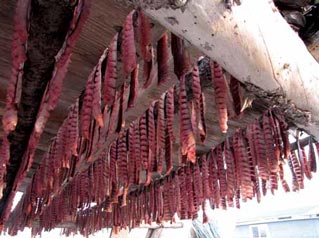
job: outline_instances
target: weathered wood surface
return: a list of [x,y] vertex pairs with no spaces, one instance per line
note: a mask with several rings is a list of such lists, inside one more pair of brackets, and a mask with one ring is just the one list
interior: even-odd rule
[[[283,19],[272,1],[262,0],[258,1],[252,0],[244,0],[240,6],[234,6],[230,12],[225,7],[223,1],[215,0],[199,0],[197,1],[188,1],[184,7],[180,8],[163,7],[155,10],[144,5],[146,12],[154,19],[171,31],[187,40],[201,51],[218,62],[229,72],[241,81],[251,83],[268,92],[278,92],[284,95],[287,101],[294,103],[299,110],[311,112],[311,123],[304,125],[299,125],[318,138],[319,134],[319,110],[317,106],[319,101],[319,65],[311,55],[302,41]],[[146,1],[134,1],[140,3]]]

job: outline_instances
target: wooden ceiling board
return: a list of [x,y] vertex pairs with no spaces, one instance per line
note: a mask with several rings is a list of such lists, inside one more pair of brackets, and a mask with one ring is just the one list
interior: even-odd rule
[[[71,60],[63,86],[63,90],[56,108],[52,111],[41,138],[34,164],[29,172],[29,177],[33,174],[41,159],[41,155],[47,150],[52,138],[55,136],[64,119],[67,115],[69,106],[74,103],[76,99],[84,88],[87,81],[88,76],[116,32],[116,27],[122,25],[126,16],[133,9],[121,6],[110,0],[93,0],[88,20],[84,26],[77,43],[73,49]],[[0,112],[2,116],[5,103],[6,91],[8,84],[12,65],[11,52],[11,42],[14,31],[14,14],[16,1],[2,0],[0,6],[0,27],[1,31],[0,36]],[[0,131],[2,135],[3,129],[1,124]]]

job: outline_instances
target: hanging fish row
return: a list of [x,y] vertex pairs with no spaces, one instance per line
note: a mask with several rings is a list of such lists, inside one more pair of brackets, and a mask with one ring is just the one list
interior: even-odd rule
[[[96,66],[89,77],[85,92],[75,104],[70,107],[69,114],[59,130],[57,136],[53,141],[48,151],[43,158],[43,162],[37,171],[33,178],[34,184],[30,185],[30,192],[32,186],[33,202],[27,209],[27,215],[32,211],[40,212],[37,202],[40,201],[45,204],[49,203],[50,195],[61,190],[61,185],[74,175],[76,167],[81,159],[85,159],[89,160],[96,148],[97,135],[99,134],[99,147],[103,144],[102,139],[106,139],[108,133],[120,132],[122,126],[120,114],[125,111],[124,102],[128,100],[127,107],[133,107],[136,99],[138,88],[138,66],[136,63],[136,54],[134,37],[133,18],[137,13],[133,10],[127,17],[120,37],[117,33],[108,48],[104,52]],[[141,54],[144,60],[144,68],[150,72],[154,72],[154,61],[150,44],[151,36],[150,23],[141,11],[138,15],[138,21],[137,30],[139,34],[139,38]],[[125,77],[131,76],[130,85],[130,90],[127,90],[127,86],[125,83],[120,87],[120,94],[116,87],[118,75],[118,62],[122,59],[123,65],[123,69]],[[167,37],[164,36],[161,42],[162,53],[161,58],[163,65],[168,64],[168,50]],[[46,120],[48,116],[47,112],[40,110],[40,120],[38,117],[35,128],[37,132],[42,131]],[[53,100],[57,101],[61,85],[54,84],[52,88],[56,91],[49,101]],[[1,150],[2,158],[7,158],[9,148],[9,144],[4,143]],[[75,42],[69,40],[65,50],[69,55],[72,51],[68,48]],[[34,133],[31,137],[30,142],[34,142],[38,139],[40,134]],[[83,21],[79,21],[71,24],[73,28],[78,24],[83,24]],[[101,89],[102,77],[104,85],[103,99]],[[74,36],[80,33],[74,30],[74,34],[69,37],[75,40]],[[77,8],[74,14],[77,16],[82,12]],[[105,105],[101,113],[101,98]],[[166,79],[164,74],[161,79],[163,83]],[[66,59],[61,51],[60,58]],[[149,81],[149,74],[146,74],[146,81]],[[37,147],[35,143],[32,148]],[[82,10],[83,5],[79,4]],[[37,198],[34,194],[38,194]]]
[[[12,74],[10,78],[8,89],[6,107],[2,122],[3,124],[5,141],[7,141],[7,136],[9,132],[14,130],[17,123],[17,110],[20,102],[23,68],[26,57],[25,53],[27,44],[26,44],[28,33],[27,31],[29,22],[30,1],[18,1],[15,18],[15,29],[14,38],[12,44],[13,66]],[[72,20],[71,25],[66,37],[66,41],[63,48],[61,48],[56,58],[56,63],[52,79],[51,79],[42,101],[35,126],[34,136],[40,137],[43,131],[46,122],[49,116],[49,112],[55,107],[62,88],[62,83],[68,67],[73,46],[75,45],[76,41],[88,14],[88,6],[82,7],[85,5],[83,1],[79,1],[74,11],[74,15]],[[9,152],[6,156],[1,158],[9,159]],[[37,143],[31,146],[36,147]]]
[[[117,197],[122,186],[127,191],[131,184],[138,184],[142,182],[140,176],[142,169],[146,169],[147,173],[145,185],[150,184],[152,172],[162,172],[164,166],[166,173],[169,173],[173,166],[172,155],[172,138],[179,137],[173,133],[174,111],[174,88],[172,88],[158,100],[154,102],[142,117],[131,125],[111,146],[108,152],[107,161],[103,160],[106,152],[101,154],[101,158],[92,165],[85,176],[78,176],[73,181],[83,181],[87,178],[92,178],[89,189],[96,192],[88,192],[89,196],[81,196],[82,198],[73,203],[76,207],[69,206],[70,209],[76,211],[77,208],[89,203],[92,201],[103,202],[112,190]],[[77,152],[75,149],[75,138],[79,131],[65,128],[78,128],[77,120],[78,110],[77,102],[71,109],[68,117],[63,124],[56,139],[52,144],[49,153],[45,155],[43,162],[33,177],[33,181],[31,189],[25,197],[23,210],[29,219],[33,219],[38,215],[42,213],[42,207],[50,204],[50,194],[60,192],[61,186],[69,178],[74,176],[75,165],[77,162]],[[182,112],[182,108],[188,108],[187,99],[184,78],[180,87],[180,108],[181,118],[184,119]],[[192,113],[192,126],[197,121],[202,124],[203,131],[200,138],[205,139],[205,129],[204,111],[198,113]],[[201,92],[199,80],[193,73],[193,97],[196,101],[196,91]],[[195,156],[195,143],[192,146],[186,147],[186,152],[191,154]],[[204,108],[204,102],[201,97],[203,93],[199,93],[199,105],[197,108]],[[181,126],[180,137],[185,136]],[[102,160],[108,164],[101,166]],[[189,161],[195,162],[195,157]],[[102,177],[105,178],[102,180],[95,180]],[[97,188],[106,188],[106,190],[100,190]],[[59,169],[52,170],[52,167]],[[200,118],[195,117],[200,114]],[[98,144],[96,140],[93,144]],[[188,153],[186,158],[190,158]],[[64,154],[63,151],[69,152]]]
[[[51,111],[55,108],[62,90],[63,80],[67,72],[67,68],[69,64],[72,50],[78,38],[82,28],[88,16],[91,0],[79,0],[75,7],[73,17],[66,38],[65,43],[56,56],[56,62],[52,78],[48,84],[45,95],[43,96],[33,131],[31,135],[27,151],[23,159],[23,165],[29,166],[27,168],[19,171],[18,178],[23,178],[32,163],[35,151]],[[17,112],[20,100],[23,66],[26,59],[26,43],[28,34],[29,14],[31,6],[29,1],[18,1],[15,16],[15,31],[12,45],[13,65],[12,75],[11,75],[8,89],[6,107],[2,122],[5,133],[3,135],[3,141],[1,149],[1,156],[0,177],[1,175],[0,188],[1,192],[6,182],[2,180],[6,171],[6,163],[8,163],[10,155],[10,145],[7,139],[8,133],[14,130],[17,123]],[[132,32],[132,21],[128,22],[124,25],[123,36],[123,44],[122,55],[124,63],[128,62],[133,62],[136,56],[132,49],[130,41],[134,40],[134,34],[130,35]],[[112,96],[116,87],[108,84],[115,84],[116,80],[116,72],[115,72],[117,60],[117,38],[113,49],[115,57],[109,57],[109,62],[108,72],[105,76],[106,85],[111,87],[106,87],[105,93]],[[84,122],[82,127],[84,136],[88,136],[88,115],[83,114]],[[93,106],[93,115],[101,122],[99,111],[101,110]],[[98,93],[97,84],[100,82],[94,78],[96,85],[91,84],[92,78],[88,84],[93,87],[94,93]],[[94,105],[98,105],[98,100],[96,96],[93,101]],[[103,54],[98,65],[101,68],[101,61],[106,57]],[[144,31],[139,25],[138,30],[142,31],[141,36],[143,35]],[[99,74],[101,69],[97,68],[95,73]],[[123,69],[127,74],[130,69]],[[90,106],[85,105],[85,108],[92,108],[91,104]],[[150,24],[145,24],[145,29]],[[148,44],[145,39],[143,43]],[[127,58],[127,53],[131,52]],[[134,102],[132,98],[130,103]],[[86,112],[91,109],[87,109]]]
[[[18,171],[15,177],[14,187],[19,187],[21,183],[27,174],[33,162],[34,155],[46,123],[52,110],[56,107],[62,88],[63,80],[66,74],[68,65],[70,61],[72,50],[76,42],[89,13],[90,0],[79,0],[74,8],[73,15],[68,31],[66,35],[64,44],[55,57],[55,63],[53,72],[50,80],[46,87],[45,93],[42,97],[33,132],[31,134],[27,148],[19,166]],[[27,59],[26,54],[27,50],[28,31],[30,27],[31,1],[18,0],[16,6],[14,33],[12,44],[12,52],[13,64],[7,92],[6,104],[2,121],[4,131],[0,155],[0,199],[3,194],[2,190],[6,187],[6,176],[7,166],[11,163],[10,158],[10,144],[7,138],[10,132],[14,131],[18,121],[18,112],[21,100],[23,72],[24,64]],[[1,219],[6,220],[10,212],[11,207],[7,205]],[[14,196],[10,196],[6,204],[12,204]]]
[[[92,201],[100,203],[113,192],[114,200],[121,194],[119,191],[124,188],[126,192],[131,184],[138,184],[142,182],[146,185],[150,183],[152,172],[162,172],[164,167],[166,174],[170,172],[173,166],[172,155],[172,138],[178,138],[179,136],[174,134],[173,126],[174,122],[174,104],[180,104],[181,109],[183,103],[188,103],[185,86],[180,85],[179,91],[180,97],[184,96],[184,102],[180,103],[174,102],[176,88],[172,87],[159,100],[154,102],[141,118],[130,125],[129,129],[124,132],[113,144],[100,155],[100,159],[93,163],[89,170],[74,178],[72,184],[82,181],[75,186],[82,186],[85,179],[90,179],[87,183],[89,191],[72,202],[73,206],[68,206],[69,211],[65,214],[70,214],[72,210],[75,211],[80,207],[84,207]],[[74,176],[74,171],[77,160],[75,146],[75,139],[78,132],[71,129],[67,130],[66,128],[78,128],[78,102],[72,106],[68,117],[64,122],[58,133],[56,140],[54,140],[49,151],[45,156],[42,163],[36,172],[30,185],[21,203],[22,208],[18,205],[17,210],[24,211],[23,214],[29,220],[34,219],[42,213],[42,208],[50,203],[50,194],[59,192],[63,183],[69,178]],[[193,100],[196,100],[196,91],[200,91],[200,83],[195,83],[200,79],[193,75]],[[197,119],[192,119],[193,123],[199,121],[205,125],[202,110],[200,113],[190,113],[193,115],[202,115]],[[140,175],[143,168],[147,170],[146,182],[141,180]],[[201,133],[202,138],[205,138],[205,133]],[[64,197],[66,196],[63,192],[60,196]],[[65,159],[67,155],[72,159]],[[200,105],[204,102],[200,99]],[[167,132],[166,136],[161,132]],[[179,134],[182,136],[182,129]],[[64,212],[59,212],[63,216]],[[69,153],[63,153],[64,150]],[[75,191],[79,191],[78,187]]]
[[[92,175],[95,179],[105,173],[103,183],[96,181],[99,187],[107,188],[108,192],[99,193],[93,184],[90,188],[98,192],[95,196],[90,196],[86,202],[93,200],[101,203],[114,187],[117,192],[122,185],[127,191],[132,184],[143,184],[147,186],[151,181],[152,173],[168,174],[173,167],[173,153],[172,149],[174,140],[181,141],[182,147],[181,151],[183,156],[190,161],[196,162],[194,133],[197,132],[203,141],[206,135],[206,130],[204,114],[205,102],[201,89],[198,66],[195,66],[191,78],[192,96],[186,92],[185,77],[181,80],[179,90],[179,101],[175,102],[176,87],[173,87],[161,96],[159,100],[153,102],[148,110],[125,131],[120,133],[119,137],[109,148],[105,148],[99,159],[89,168],[94,168],[87,176]],[[70,114],[61,127],[56,138],[52,143],[49,152],[45,154],[41,165],[34,175],[32,184],[30,184],[32,197],[28,196],[25,202],[28,206],[25,213],[33,217],[42,212],[41,207],[50,203],[50,195],[59,193],[63,184],[74,176],[79,159],[77,148],[78,136],[78,102],[70,108]],[[179,135],[174,135],[174,122],[175,104],[179,104],[180,118],[180,130]],[[98,137],[94,138],[91,144],[98,146],[104,138],[103,134],[99,130],[98,124],[93,121],[91,125],[95,126],[92,132],[97,132]],[[146,181],[141,178],[142,171],[146,171]],[[107,164],[100,167],[100,160]],[[190,142],[181,138],[193,138]],[[88,159],[89,155],[84,153],[83,157]],[[191,107],[189,112],[189,104],[196,105]],[[81,207],[82,201],[76,206]],[[193,131],[192,127],[199,130]],[[190,102],[187,98],[193,98]],[[28,199],[35,201],[30,203]]]
[[[183,219],[196,218],[199,205],[203,204],[204,199],[208,199],[213,208],[224,208],[232,206],[240,207],[240,198],[244,201],[256,197],[259,202],[262,194],[266,195],[268,189],[273,193],[278,187],[278,179],[281,183],[283,188],[286,192],[290,191],[289,186],[284,176],[284,166],[288,164],[293,175],[293,191],[303,187],[303,175],[300,171],[309,171],[304,173],[309,178],[316,169],[316,153],[311,140],[309,146],[309,155],[306,156],[302,147],[296,151],[291,152],[289,147],[287,125],[280,113],[276,110],[265,112],[261,120],[257,120],[244,130],[238,130],[232,138],[227,138],[224,142],[213,149],[206,155],[197,160],[195,164],[190,163],[176,171],[172,172],[164,179],[155,181],[127,195],[126,188],[111,181],[115,186],[109,187],[102,182],[108,176],[96,170],[100,168],[108,167],[105,160],[99,160],[97,165],[82,173],[62,192],[60,196],[55,198],[49,207],[45,209],[40,218],[43,229],[50,229],[69,218],[66,214],[77,217],[78,226],[84,231],[95,231],[103,227],[115,226],[120,227],[135,227],[143,221],[147,223],[151,221],[159,222],[172,219],[175,212]],[[131,208],[140,211],[142,215],[130,214]],[[97,202],[97,208],[89,208],[92,201]],[[106,200],[101,203],[97,199],[105,196]],[[157,201],[156,205],[150,205],[153,198]],[[157,192],[152,195],[152,189]],[[120,220],[119,224],[113,222]],[[208,219],[204,214],[204,220]],[[100,221],[93,224],[92,221]],[[308,166],[309,170],[304,169]]]
[[[195,138],[197,133],[203,142],[206,136],[205,115],[205,98],[201,88],[199,76],[199,70],[197,65],[191,69],[189,59],[182,40],[173,35],[171,40],[175,74],[180,78],[179,93],[173,87],[158,100],[153,102],[148,110],[138,120],[131,124],[128,130],[123,131],[123,113],[128,108],[133,107],[137,97],[138,88],[138,66],[136,62],[136,55],[133,24],[134,11],[129,14],[123,27],[122,34],[116,34],[108,48],[104,52],[89,77],[85,91],[76,103],[70,107],[69,114],[60,128],[48,151],[44,156],[43,161],[34,176],[23,205],[26,216],[31,219],[42,213],[42,206],[50,204],[52,194],[59,194],[63,190],[62,186],[75,176],[77,167],[84,161],[90,162],[95,153],[102,148],[109,135],[117,132],[119,137],[109,149],[105,148],[104,154],[110,154],[108,161],[110,169],[108,176],[113,178],[114,182],[106,181],[110,191],[114,186],[118,191],[121,184],[127,190],[132,183],[141,184],[140,173],[143,168],[147,173],[146,185],[150,183],[152,171],[162,173],[164,168],[167,174],[173,168],[172,153],[172,144],[175,137],[181,141],[181,153],[185,161],[196,162],[196,145]],[[229,98],[228,84],[220,66],[213,62],[208,64],[213,68],[208,74],[213,82],[215,88],[217,105],[222,131],[226,133],[228,113],[226,102]],[[149,87],[154,60],[150,44],[150,24],[140,11],[138,17],[138,27],[140,48],[144,63],[144,87]],[[168,68],[168,38],[165,34],[157,44],[158,85],[169,79]],[[123,67],[125,77],[131,76],[129,90],[125,81],[117,91],[118,63],[118,57],[122,57]],[[233,101],[238,104],[234,106],[241,109],[241,105],[238,80],[231,78],[229,87],[234,87]],[[186,91],[185,74],[192,70],[192,96],[193,100],[189,102],[189,96]],[[179,103],[180,123],[179,135],[174,135],[174,116],[176,103]],[[101,202],[105,198],[103,193],[89,198]],[[128,155],[135,159],[126,160]],[[97,167],[98,161],[91,166]],[[121,52],[117,51],[120,44]],[[174,94],[179,98],[174,100]],[[241,110],[237,110],[239,115]],[[94,170],[104,170],[100,168]]]
[[[76,219],[77,229],[83,234],[93,233],[105,227],[112,227],[116,230],[127,227],[131,228],[136,227],[143,223],[174,221],[175,212],[181,219],[196,219],[199,206],[203,208],[203,222],[207,222],[207,216],[205,212],[205,200],[209,200],[212,209],[219,208],[226,209],[227,206],[240,208],[240,200],[245,201],[256,198],[259,203],[269,189],[272,193],[277,190],[279,180],[285,192],[290,191],[288,183],[285,179],[284,172],[284,166],[289,166],[293,174],[291,183],[294,191],[303,188],[303,175],[299,172],[308,166],[310,168],[304,174],[309,178],[316,169],[316,153],[314,148],[318,148],[318,143],[314,144],[310,140],[308,157],[304,152],[304,147],[294,151],[290,151],[287,125],[280,113],[276,110],[264,112],[261,120],[257,120],[244,130],[238,130],[232,138],[227,138],[224,142],[213,149],[207,154],[197,159],[196,164],[188,163],[162,179],[151,182],[148,186],[144,186],[127,194],[122,190],[112,192],[102,204],[92,207],[88,204],[93,200],[87,199],[84,203],[88,205],[83,207],[75,213],[67,213],[73,210],[70,206],[75,206],[77,199],[85,198],[89,193],[91,184],[99,182],[81,182],[86,185],[83,193],[75,195],[70,191],[66,190],[62,196],[57,198],[40,218],[42,228],[48,229],[56,225],[46,218],[58,213],[62,215],[55,222],[62,222],[68,219],[64,214],[72,214]],[[74,200],[64,198],[72,195]],[[63,206],[68,210],[61,213]],[[303,154],[298,157],[297,152]],[[305,174],[309,172],[310,176]]]
[[[127,107],[130,107],[130,103],[135,101],[138,82],[136,72],[132,71],[131,87],[128,91],[124,82],[119,93],[115,88],[115,81],[117,76],[116,65],[117,60],[112,55],[117,55],[118,35],[116,35],[108,49],[108,55],[106,59],[107,49],[90,75],[82,100],[71,107],[68,117],[59,130],[57,138],[53,141],[47,158],[56,162],[52,164],[58,173],[49,175],[48,180],[53,183],[54,178],[61,178],[57,183],[61,184],[74,174],[74,169],[78,163],[84,160],[90,161],[98,149],[103,146],[109,135],[115,132],[121,133],[123,121],[124,102],[128,102]],[[162,171],[163,158],[167,153],[166,168],[168,172],[172,167],[172,152],[163,152],[168,148],[171,150],[172,145],[166,145],[174,140],[173,130],[174,112],[174,89],[172,88],[159,100],[154,102],[138,123],[139,127],[140,138],[136,138],[136,143],[140,142],[140,150],[143,167],[150,172],[156,163],[158,172]],[[179,99],[181,108],[180,113],[181,120],[180,127],[180,139],[182,146],[182,156],[195,163],[195,142],[194,133],[199,132],[202,141],[206,138],[205,113],[205,99],[201,89],[198,66],[194,66],[192,74],[193,99],[191,112],[189,111],[185,86],[185,79],[184,75],[188,70],[184,69],[187,63],[175,67],[176,74],[181,77]],[[221,123],[224,133],[227,129],[227,110],[226,106],[227,86],[221,69],[217,63],[212,63],[213,79],[224,81],[220,89],[215,82],[216,102],[219,97],[218,109],[222,104],[220,111],[223,111]],[[163,82],[168,79],[167,46],[167,36],[164,36],[158,43],[158,62],[163,62],[160,66],[158,82]],[[174,63],[182,59],[187,62],[186,54],[181,46],[183,42],[176,36],[172,36],[172,44],[178,45],[174,49],[181,49],[177,52],[184,52],[180,58],[174,55]],[[104,97],[105,107],[101,113],[101,78],[104,73]],[[128,17],[123,29],[130,28],[133,12]],[[142,13],[139,13],[140,25],[149,25]],[[104,59],[107,60],[105,72],[101,72]],[[48,188],[53,188],[52,192],[60,186],[52,185]],[[158,156],[157,162],[147,161],[153,159]],[[125,47],[125,40],[124,33],[122,47]],[[137,173],[141,169],[137,164]],[[231,83],[235,81],[239,82],[231,78]],[[170,138],[165,137],[166,132]],[[123,52],[128,50],[121,48]],[[92,115],[96,119],[92,121]],[[148,183],[150,176],[148,172]],[[154,119],[155,114],[158,120]]]
[[6,186],[5,176],[6,174],[7,164],[9,163],[10,155],[10,144],[7,137],[10,132],[14,130],[17,124],[18,120],[18,111],[17,109],[20,102],[22,88],[22,78],[24,63],[27,59],[26,52],[27,41],[28,35],[29,15],[30,1],[25,1],[19,0],[15,11],[14,22],[14,33],[11,48],[11,52],[13,64],[7,90],[6,103],[2,119],[3,132],[2,139],[0,154],[0,200],[3,194],[3,190]]
[[[103,202],[113,189],[117,195],[121,185],[127,190],[131,184],[138,184],[142,183],[149,184],[151,180],[151,172],[157,172],[162,173],[164,163],[167,174],[173,168],[172,153],[173,140],[169,139],[171,137],[165,137],[164,131],[170,131],[169,135],[173,136],[174,102],[174,88],[171,88],[167,93],[163,94],[160,100],[153,103],[141,118],[131,124],[128,130],[126,130],[111,144],[110,148],[106,148],[100,155],[98,160],[93,163],[88,170],[75,177],[72,181],[84,181],[85,179],[91,179],[89,188],[96,194],[89,193],[89,197],[83,196],[79,201],[72,203],[75,205],[74,209],[92,201]],[[78,121],[78,102],[72,106],[68,117],[64,122],[59,131],[56,138],[52,143],[48,153],[44,155],[41,165],[35,173],[26,193],[22,200],[24,204],[22,209],[29,218],[34,218],[42,212],[42,207],[50,204],[51,194],[60,192],[61,187],[65,181],[74,176],[75,169],[78,158],[76,149]],[[147,170],[147,181],[142,181],[140,175],[143,169]],[[172,112],[170,116],[166,116],[168,112]],[[98,144],[97,141],[92,144]],[[103,181],[99,179],[103,177]]]

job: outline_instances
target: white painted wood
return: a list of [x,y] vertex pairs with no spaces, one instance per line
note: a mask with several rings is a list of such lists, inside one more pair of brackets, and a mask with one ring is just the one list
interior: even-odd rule
[[161,8],[156,10],[152,9],[145,9],[147,14],[171,31],[187,40],[208,56],[219,63],[230,73],[243,82],[249,82],[269,92],[281,92],[285,94],[288,100],[292,101],[298,109],[311,112],[312,123],[304,128],[319,139],[319,65],[311,55],[302,41],[283,19],[271,0],[242,0],[241,6],[234,6],[232,11],[227,10],[222,0],[190,0],[184,9]]

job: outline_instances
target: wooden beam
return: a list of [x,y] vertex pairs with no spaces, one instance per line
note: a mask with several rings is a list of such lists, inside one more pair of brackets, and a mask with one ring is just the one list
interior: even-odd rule
[[[225,8],[223,1],[217,0],[198,0],[196,1],[189,1],[181,8],[177,9],[173,7],[154,9],[145,4],[143,6],[147,14],[171,31],[187,40],[201,51],[219,63],[230,73],[244,83],[251,83],[268,92],[278,92],[285,96],[287,102],[293,103],[299,110],[310,112],[312,120],[307,124],[297,125],[319,138],[319,94],[319,65],[308,51],[305,45],[282,17],[272,1],[264,0],[244,0],[240,6],[234,6],[231,11]],[[140,4],[147,1],[134,1]]]

